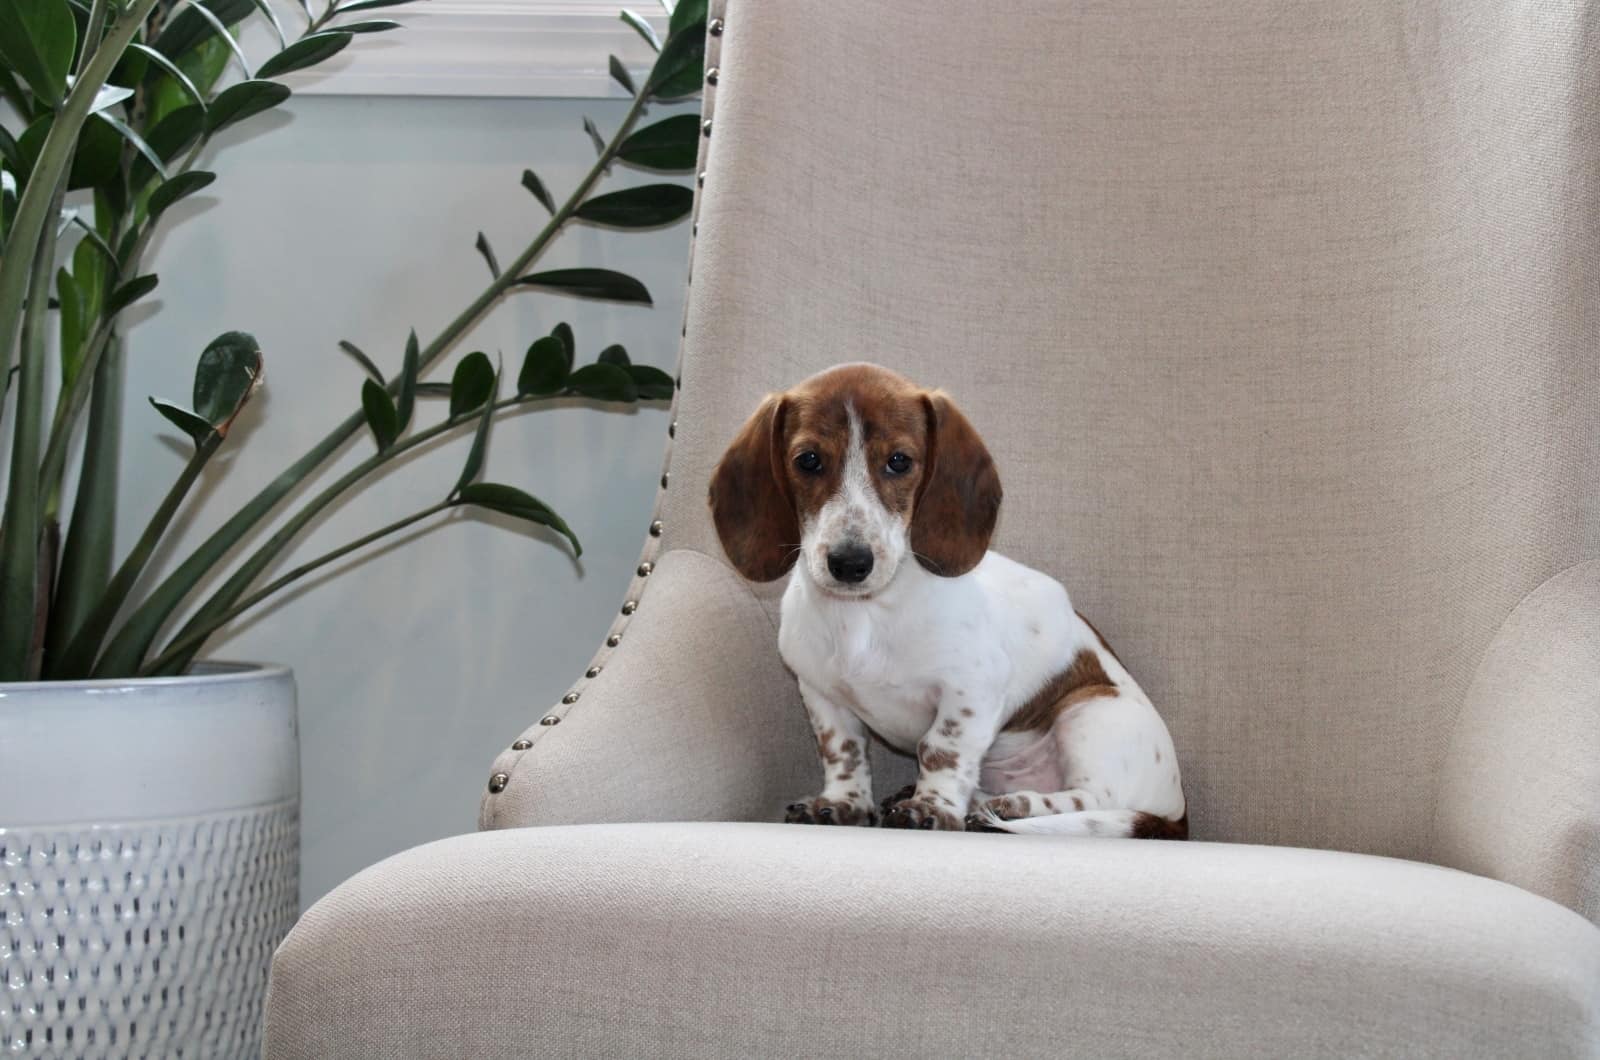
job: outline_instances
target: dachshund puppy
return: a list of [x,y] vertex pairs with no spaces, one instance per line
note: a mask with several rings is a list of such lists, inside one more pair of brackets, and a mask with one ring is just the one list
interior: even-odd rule
[[764,400],[732,443],[714,473],[708,499],[728,559],[749,580],[770,581],[792,571],[782,603],[779,652],[796,677],[817,741],[825,779],[820,795],[788,808],[790,822],[869,826],[878,823],[867,756],[869,732],[918,759],[918,783],[883,801],[883,825],[891,827],[1093,836],[1187,838],[1187,813],[1173,741],[1148,697],[1054,579],[988,550],[1003,492],[994,462],[972,425],[948,397],[874,365],[852,364],[833,368]]

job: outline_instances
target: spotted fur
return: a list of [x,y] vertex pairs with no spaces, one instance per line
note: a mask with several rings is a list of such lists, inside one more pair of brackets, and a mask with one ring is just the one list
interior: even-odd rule
[[[918,782],[880,807],[885,826],[1156,838],[1186,838],[1187,812],[1171,734],[1139,685],[1054,579],[988,550],[1003,495],[994,461],[978,433],[946,394],[923,390],[885,368],[856,364],[831,369],[763,402],[732,444],[713,476],[710,499],[715,525],[731,562],[754,581],[788,575],[779,640],[780,653],[795,674],[818,741],[825,782],[818,797],[789,807],[788,819],[804,823],[873,824],[879,819],[864,749],[870,731],[919,760]],[[870,569],[861,578],[837,577],[829,557],[845,546],[870,556]]]

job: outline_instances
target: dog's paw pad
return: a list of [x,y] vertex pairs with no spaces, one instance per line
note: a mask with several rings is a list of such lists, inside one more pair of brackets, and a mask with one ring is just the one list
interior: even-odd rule
[[929,797],[923,796],[899,800],[887,808],[882,825],[887,828],[931,830],[962,831],[965,825],[964,821]]
[[820,796],[791,804],[786,808],[785,823],[847,826],[876,826],[879,816],[870,805],[827,799]]

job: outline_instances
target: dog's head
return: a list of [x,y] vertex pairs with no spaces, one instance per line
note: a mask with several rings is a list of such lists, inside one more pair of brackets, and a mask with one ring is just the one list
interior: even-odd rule
[[825,591],[842,596],[867,597],[887,586],[908,554],[937,576],[953,577],[966,573],[984,557],[1002,500],[1000,480],[990,455],[968,420],[944,394],[923,390],[897,374],[875,365],[855,364],[832,368],[763,401],[727,450],[710,481],[710,506],[723,547],[738,571],[754,581],[770,581],[786,573],[800,557],[808,576]]

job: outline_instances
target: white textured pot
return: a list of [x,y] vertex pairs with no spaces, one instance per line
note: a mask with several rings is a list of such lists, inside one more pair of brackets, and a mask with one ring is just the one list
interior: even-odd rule
[[0,684],[0,978],[0,1053],[37,1057],[245,1057],[259,1053],[260,1018],[270,956],[297,913],[299,777],[295,685],[286,667],[210,663],[186,677],[142,680]]

